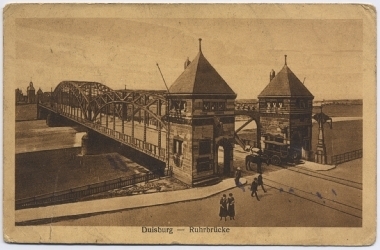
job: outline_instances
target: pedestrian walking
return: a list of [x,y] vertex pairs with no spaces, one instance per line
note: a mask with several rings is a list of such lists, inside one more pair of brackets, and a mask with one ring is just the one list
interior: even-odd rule
[[258,183],[257,178],[254,178],[254,180],[251,185],[251,197],[253,197],[254,193],[256,197],[259,202],[260,200],[258,197],[257,193]]
[[267,192],[264,187],[263,185],[263,181],[262,174],[259,174],[258,179],[258,186],[259,184],[262,188],[264,192]]
[[235,182],[236,186],[239,186],[239,180],[241,177],[241,171],[240,167],[238,167],[235,173]]
[[228,202],[228,214],[230,218],[230,220],[234,220],[235,214],[235,200],[232,193],[229,193]]
[[220,219],[221,221],[224,216],[225,220],[226,222],[226,219],[227,215],[228,217],[227,203],[227,199],[225,194],[223,194],[222,198],[220,200],[220,209],[219,213]]

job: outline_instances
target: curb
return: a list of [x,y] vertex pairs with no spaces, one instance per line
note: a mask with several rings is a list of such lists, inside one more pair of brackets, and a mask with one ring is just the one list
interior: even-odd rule
[[[113,209],[105,211],[97,211],[86,213],[71,214],[52,217],[39,218],[35,219],[29,219],[15,222],[15,225],[19,226],[34,225],[46,224],[60,221],[70,219],[77,219],[85,217],[89,217],[102,214],[119,212],[134,209],[148,207],[185,202],[205,199],[223,192],[240,186],[233,185],[234,186],[225,187],[220,189],[216,192],[210,192],[205,195],[199,194],[199,196],[188,199],[182,199],[166,202],[154,204],[142,205],[117,209]],[[241,187],[247,185],[247,178],[240,178]],[[55,209],[56,206],[61,206],[67,204],[62,204],[60,205],[50,206],[51,209]],[[193,191],[197,189],[202,189],[200,188],[192,188],[187,191]],[[36,208],[30,208],[33,209],[39,209],[38,207]],[[230,181],[234,181],[231,177]],[[21,214],[23,210],[19,210]],[[96,203],[96,200],[91,201]],[[147,195],[153,195],[152,193]],[[183,191],[182,189],[178,191]],[[177,192],[176,190],[172,192]],[[108,199],[113,199],[112,197]],[[70,204],[75,204],[74,202]]]

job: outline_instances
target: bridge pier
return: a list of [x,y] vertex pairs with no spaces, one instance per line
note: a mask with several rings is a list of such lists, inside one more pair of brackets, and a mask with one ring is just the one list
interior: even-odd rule
[[49,113],[46,118],[46,123],[48,127],[54,127],[58,125],[58,119],[59,121],[58,115],[52,112],[49,112]]
[[47,119],[47,117],[50,112],[45,109],[40,107],[41,106],[37,104],[37,120],[43,120]]
[[82,136],[81,145],[82,149],[81,150],[81,155],[93,155],[100,154],[117,152],[119,153],[122,147],[120,143],[113,140],[94,131],[90,130],[88,130],[85,135]]
[[56,127],[71,126],[75,124],[75,123],[68,119],[64,117],[59,114],[53,112],[49,112],[46,114],[41,108],[40,110],[42,111],[37,111],[40,113],[37,115],[41,115],[37,118],[39,119],[39,117],[42,119],[46,117],[46,123],[48,127]]
[[42,120],[43,119],[42,116],[42,111],[38,104],[37,105],[37,120]]
[[97,154],[113,152],[118,151],[113,146],[109,145],[109,144],[106,138],[102,138],[96,133],[90,130],[86,134],[82,136],[81,144],[81,153],[83,156],[86,155],[93,155]]
[[37,120],[43,120],[42,110],[40,108],[39,109],[37,105]]
[[91,144],[88,133],[86,133],[86,134],[82,136],[81,143],[81,155],[84,155],[82,156],[89,154],[93,153],[92,152],[91,148]]

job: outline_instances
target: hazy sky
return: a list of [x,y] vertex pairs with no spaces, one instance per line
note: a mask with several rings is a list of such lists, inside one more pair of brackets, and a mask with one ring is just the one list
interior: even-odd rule
[[17,19],[16,59],[17,63],[17,85],[25,93],[28,82],[32,79],[36,87],[48,91],[64,80],[98,81],[116,89],[126,88],[135,89],[166,89],[156,66],[158,62],[169,87],[183,71],[183,63],[188,56],[191,61],[198,52],[198,38],[202,38],[202,50],[204,55],[240,98],[255,98],[269,82],[269,73],[273,68],[277,73],[284,66],[284,54],[288,54],[288,65],[301,81],[305,79],[305,84],[317,100],[324,99],[362,98],[362,65],[363,59],[362,52],[362,20],[333,20],[213,19],[113,19]]

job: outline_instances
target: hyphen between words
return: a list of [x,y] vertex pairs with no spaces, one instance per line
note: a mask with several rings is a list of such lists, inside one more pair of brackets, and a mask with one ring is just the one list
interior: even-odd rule
[[[224,227],[190,227],[189,230],[190,233],[228,233],[230,232],[230,228]],[[173,234],[173,228],[167,227],[142,227],[142,233],[166,233]]]

